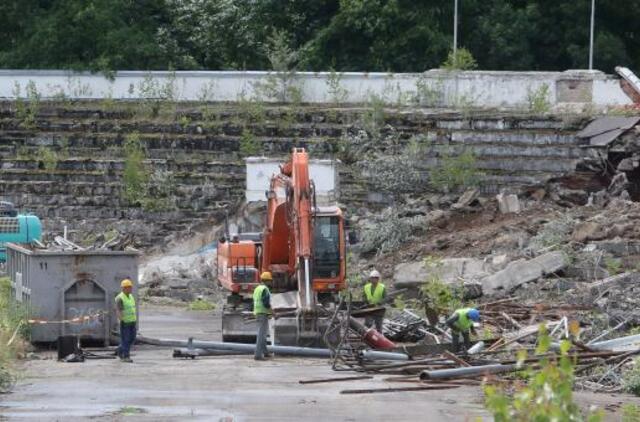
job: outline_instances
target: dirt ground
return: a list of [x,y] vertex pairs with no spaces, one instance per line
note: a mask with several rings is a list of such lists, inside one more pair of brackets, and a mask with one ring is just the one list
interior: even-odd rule
[[[39,352],[38,359],[24,362],[24,376],[12,394],[0,396],[0,419],[57,421],[84,420],[125,420],[140,419],[158,421],[202,420],[226,422],[264,420],[370,421],[374,420],[415,421],[461,421],[492,420],[483,407],[480,387],[466,387],[451,390],[354,395],[341,395],[341,389],[378,388],[407,385],[386,382],[383,375],[367,380],[309,385],[300,385],[298,380],[343,376],[348,374],[333,372],[325,360],[277,357],[267,362],[255,362],[250,356],[210,357],[193,360],[172,359],[171,350],[138,345],[133,355],[134,364],[124,364],[114,360],[90,360],[83,363],[58,363],[53,352]],[[192,312],[177,308],[146,305],[141,310],[141,331],[145,336],[184,339],[190,337],[216,340],[220,338],[220,319],[209,312]],[[606,420],[620,420],[619,407],[631,398],[624,396],[577,394],[582,405],[596,404],[608,409]]]

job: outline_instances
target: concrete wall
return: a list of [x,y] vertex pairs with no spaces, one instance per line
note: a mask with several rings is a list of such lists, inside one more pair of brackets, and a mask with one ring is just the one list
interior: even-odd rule
[[[292,75],[290,84],[300,90],[302,101],[312,103],[332,103],[339,102],[354,103],[367,102],[374,93],[390,104],[419,104],[431,107],[526,107],[530,93],[540,93],[547,87],[546,99],[551,106],[558,107],[574,104],[591,104],[596,107],[617,106],[632,103],[620,87],[618,78],[596,71],[536,72],[498,72],[486,71],[452,72],[440,70],[432,70],[422,73],[401,74],[383,73],[342,73],[331,89],[331,74],[324,72],[300,72]],[[0,98],[26,97],[26,86],[32,82],[42,97],[85,99],[107,98],[122,99],[136,99],[162,96],[161,91],[171,88],[173,99],[188,101],[236,101],[241,98],[259,98],[266,101],[279,101],[276,96],[266,94],[260,87],[275,75],[260,71],[196,71],[165,72],[119,71],[111,81],[100,74],[78,73],[62,71],[0,70]]]

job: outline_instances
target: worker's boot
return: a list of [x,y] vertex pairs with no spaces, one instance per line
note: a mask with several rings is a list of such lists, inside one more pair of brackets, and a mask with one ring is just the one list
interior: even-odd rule
[[128,363],[133,363],[133,360],[129,357],[123,357],[122,359],[121,357],[121,362]]

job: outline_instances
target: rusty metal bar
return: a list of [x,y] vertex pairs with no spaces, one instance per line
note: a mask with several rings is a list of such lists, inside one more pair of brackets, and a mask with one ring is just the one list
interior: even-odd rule
[[334,382],[351,381],[358,380],[373,379],[373,376],[354,376],[350,377],[331,378],[312,380],[299,380],[299,384],[310,384],[327,383]]

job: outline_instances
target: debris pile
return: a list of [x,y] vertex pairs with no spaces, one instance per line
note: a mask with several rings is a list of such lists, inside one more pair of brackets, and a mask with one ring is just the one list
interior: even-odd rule
[[[389,387],[360,390],[342,390],[342,394],[373,393],[457,388],[464,385],[478,385],[484,378],[499,376],[505,381],[518,379],[510,374],[526,368],[537,368],[544,359],[555,359],[560,355],[561,341],[567,340],[572,344],[567,354],[574,364],[576,387],[593,391],[620,392],[623,388],[623,370],[633,364],[634,357],[640,353],[640,335],[630,335],[606,340],[626,325],[622,323],[605,332],[589,329],[586,317],[591,309],[586,306],[565,304],[555,305],[546,304],[524,305],[516,296],[482,304],[478,307],[483,315],[482,340],[477,342],[467,352],[459,353],[452,349],[449,336],[440,323],[433,325],[413,311],[407,310],[385,321],[385,333],[395,340],[407,340],[421,333],[422,341],[402,345],[391,351],[380,352],[364,349],[360,343],[351,344],[348,336],[339,343],[339,348],[331,347],[334,370],[363,372],[370,375],[387,375],[385,382],[415,383],[412,387]],[[544,333],[548,331],[549,349],[539,353],[541,326],[545,326]],[[300,383],[346,381],[356,378],[347,377],[327,380],[304,381]],[[427,332],[430,337],[437,337],[437,343],[428,343],[423,339]]]

